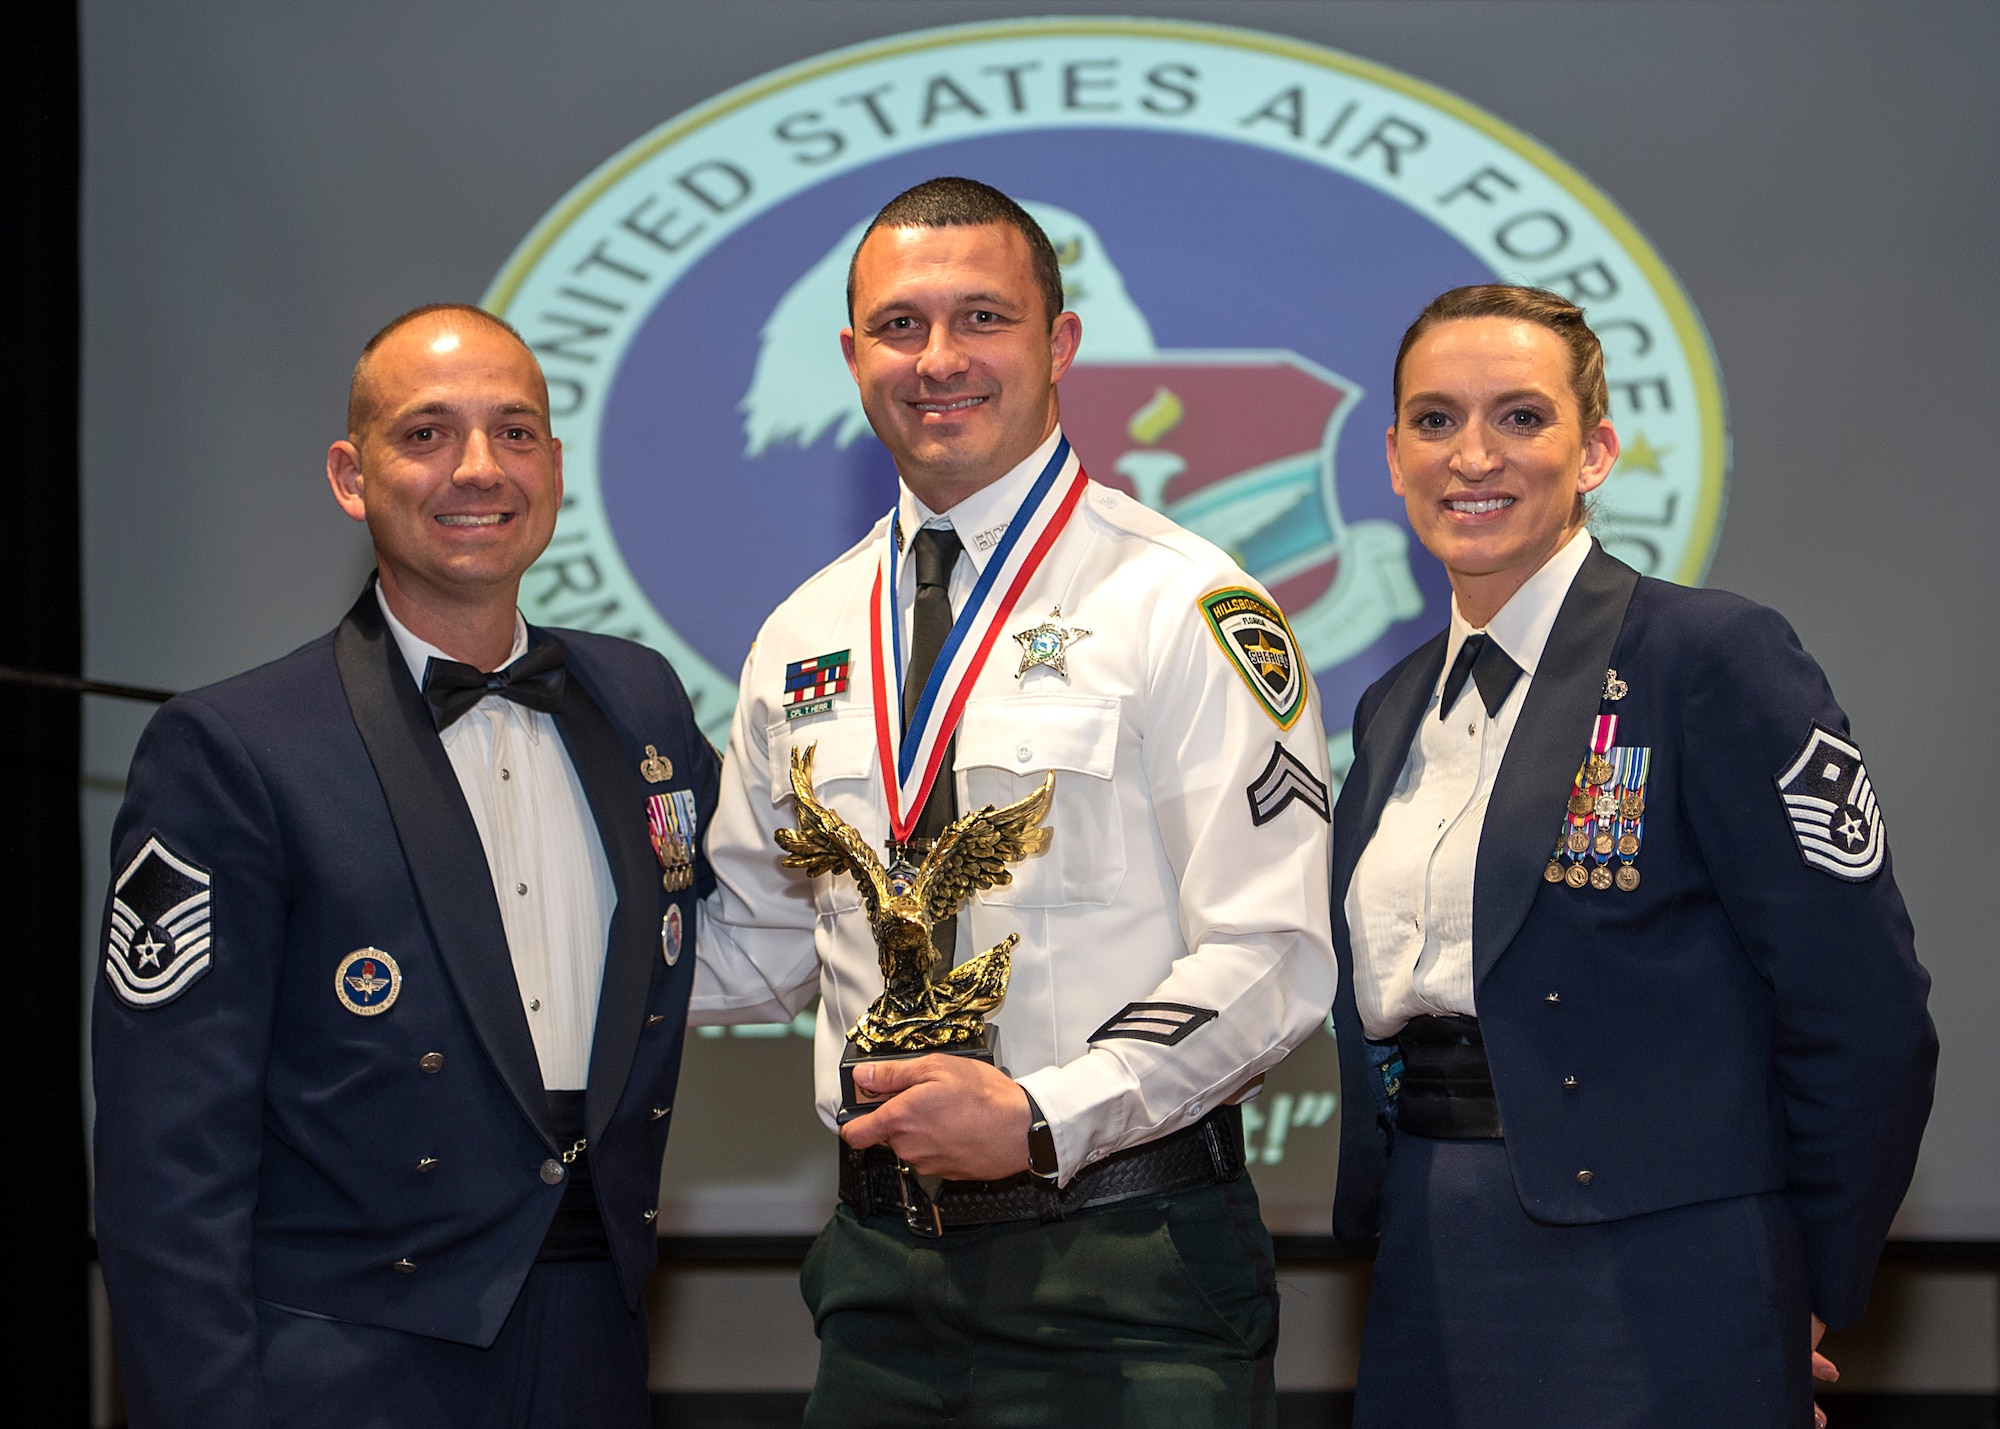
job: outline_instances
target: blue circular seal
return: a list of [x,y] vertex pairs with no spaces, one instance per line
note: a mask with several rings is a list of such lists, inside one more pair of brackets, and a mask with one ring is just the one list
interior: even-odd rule
[[399,997],[402,984],[402,974],[394,958],[379,949],[366,947],[348,954],[338,966],[334,980],[335,991],[343,1007],[359,1016],[375,1016],[387,1011]]
[[678,962],[682,948],[684,923],[680,907],[678,903],[670,905],[663,917],[661,928],[661,945],[663,960],[668,967],[674,967]]
[[868,426],[838,348],[847,261],[875,209],[906,186],[943,173],[981,178],[1021,200],[1055,242],[1084,343],[1059,390],[1063,424],[1087,471],[1222,546],[1276,598],[1321,696],[1336,777],[1351,760],[1346,721],[1362,689],[1446,623],[1450,591],[1442,570],[1415,547],[1382,459],[1393,357],[1404,327],[1445,288],[1498,279],[1546,286],[1583,304],[1601,337],[1624,455],[1596,498],[1592,527],[1605,547],[1646,574],[1698,582],[1720,535],[1728,449],[1721,385],[1701,322],[1657,252],[1604,194],[1542,145],[1460,98],[1410,76],[1321,46],[1230,27],[1147,19],[1051,17],[918,31],[823,55],[743,84],[642,137],[586,178],[525,239],[484,298],[521,330],[544,364],[566,457],[567,499],[553,543],[522,589],[529,618],[642,639],[673,660],[712,739],[725,737],[739,669],[760,622],[798,583],[852,544],[895,500],[895,469]]

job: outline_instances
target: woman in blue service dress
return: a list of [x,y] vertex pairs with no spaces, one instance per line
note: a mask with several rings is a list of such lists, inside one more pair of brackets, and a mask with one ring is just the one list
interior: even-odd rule
[[1333,1226],[1343,1241],[1380,1236],[1354,1420],[1365,1429],[1809,1426],[1819,1333],[1860,1317],[1887,1229],[1910,1179],[1931,1099],[1936,1046],[1921,969],[1862,753],[1822,673],[1780,615],[1735,596],[1646,579],[1604,551],[1586,530],[1586,499],[1618,460],[1599,343],[1577,306],[1542,290],[1490,284],[1444,293],[1410,327],[1397,358],[1388,466],[1418,538],[1446,567],[1454,594],[1449,626],[1367,690],[1352,721],[1356,756],[1334,813],[1332,909],[1341,976],[1335,1009],[1345,1110]]

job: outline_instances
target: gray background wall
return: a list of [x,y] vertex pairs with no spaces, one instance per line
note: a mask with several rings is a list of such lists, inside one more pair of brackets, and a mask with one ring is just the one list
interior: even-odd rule
[[[1711,331],[1730,401],[1735,450],[1729,511],[1710,581],[1784,610],[1829,672],[1871,761],[1927,964],[1944,1048],[1937,1105],[1904,1230],[1939,1236],[2000,1235],[2000,976],[1991,953],[1996,765],[1983,754],[1995,703],[1990,418],[2000,375],[2000,289],[1992,279],[2000,133],[1992,114],[2000,8],[1984,3],[1335,3],[905,4],[892,0],[584,0],[566,5],[358,0],[338,7],[85,0],[85,498],[87,672],[99,678],[186,688],[275,656],[331,626],[369,565],[365,534],[334,509],[321,473],[326,443],[341,432],[346,371],[361,341],[389,315],[425,300],[475,299],[517,241],[574,180],[652,125],[740,80],[843,43],[953,20],[1065,10],[1211,18],[1324,42],[1446,86],[1546,142],[1614,196],[1676,269]],[[90,702],[85,796],[95,924],[109,822],[144,710]]]

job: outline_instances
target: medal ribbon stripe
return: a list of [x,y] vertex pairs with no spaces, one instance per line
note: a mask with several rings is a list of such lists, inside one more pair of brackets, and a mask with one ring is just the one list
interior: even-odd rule
[[843,693],[847,686],[851,651],[844,650],[809,660],[788,664],[785,677],[785,689],[789,697],[787,703],[797,703],[831,694]]
[[1020,596],[1072,515],[1089,480],[1064,437],[1009,524],[947,637],[902,738],[895,738],[890,721],[892,678],[895,707],[901,708],[902,669],[897,569],[900,556],[895,519],[884,542],[871,599],[871,675],[878,749],[893,839],[908,839],[938,774],[969,693]]

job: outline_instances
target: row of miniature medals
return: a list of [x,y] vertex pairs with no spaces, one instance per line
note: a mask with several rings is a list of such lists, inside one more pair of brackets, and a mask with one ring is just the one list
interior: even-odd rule
[[[1636,891],[1642,878],[1634,863],[1643,843],[1646,784],[1650,765],[1650,747],[1617,747],[1617,714],[1601,712],[1594,721],[1589,751],[1575,775],[1553,853],[1542,874],[1546,882],[1581,889]],[[1607,670],[1602,699],[1607,705],[1622,699],[1630,689],[1614,670]]]

